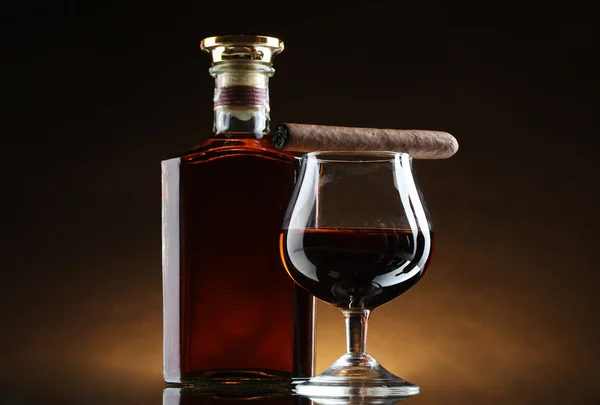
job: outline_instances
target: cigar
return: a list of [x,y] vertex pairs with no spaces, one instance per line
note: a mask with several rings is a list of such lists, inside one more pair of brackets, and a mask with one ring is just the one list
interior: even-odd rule
[[277,125],[272,137],[272,141],[276,149],[294,152],[333,151],[386,151],[401,152],[409,154],[416,159],[442,159],[449,158],[458,151],[458,141],[450,134],[445,132],[413,129],[405,130],[349,127],[329,126],[305,124],[284,123]]

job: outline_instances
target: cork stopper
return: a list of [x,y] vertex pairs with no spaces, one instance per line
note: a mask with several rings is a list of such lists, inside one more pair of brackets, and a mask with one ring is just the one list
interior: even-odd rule
[[227,62],[238,61],[248,61],[255,62],[272,66],[273,57],[283,51],[284,47],[284,43],[280,39],[272,37],[256,35],[225,35],[221,36],[216,36],[203,39],[200,44],[201,49],[211,54],[212,62],[213,66]]

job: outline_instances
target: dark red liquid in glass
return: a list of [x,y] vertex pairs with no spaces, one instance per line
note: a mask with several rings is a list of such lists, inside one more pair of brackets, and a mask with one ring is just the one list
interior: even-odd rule
[[319,228],[317,229],[295,229],[287,230],[280,235],[280,251],[288,272],[296,282],[317,297],[340,308],[360,308],[373,309],[397,297],[415,284],[422,277],[428,266],[433,252],[433,234],[429,232],[414,232],[402,229],[337,229]]

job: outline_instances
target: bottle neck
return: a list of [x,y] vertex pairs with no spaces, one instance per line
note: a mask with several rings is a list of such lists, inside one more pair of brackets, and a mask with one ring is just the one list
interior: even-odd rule
[[245,138],[252,137],[260,139],[270,131],[270,111],[268,85],[269,78],[273,75],[274,69],[265,65],[252,62],[237,61],[219,64],[210,69],[210,73],[215,79],[213,137],[241,137]]

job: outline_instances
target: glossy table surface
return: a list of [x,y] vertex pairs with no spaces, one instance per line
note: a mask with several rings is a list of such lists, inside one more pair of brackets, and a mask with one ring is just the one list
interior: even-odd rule
[[421,387],[421,393],[405,399],[380,399],[358,398],[351,400],[341,400],[325,401],[318,399],[314,400],[289,393],[270,395],[218,395],[200,394],[191,390],[174,387],[167,387],[160,382],[118,381],[112,379],[96,380],[92,379],[74,384],[68,382],[48,384],[49,380],[25,381],[0,386],[0,404],[13,405],[103,404],[115,404],[198,405],[232,405],[236,403],[252,405],[310,405],[355,404],[390,405],[400,402],[404,405],[483,404],[487,405],[498,404],[562,404],[595,405],[600,404],[598,396],[585,394],[581,391],[563,392],[539,390],[534,387],[515,387],[511,389],[483,390],[433,386]]

